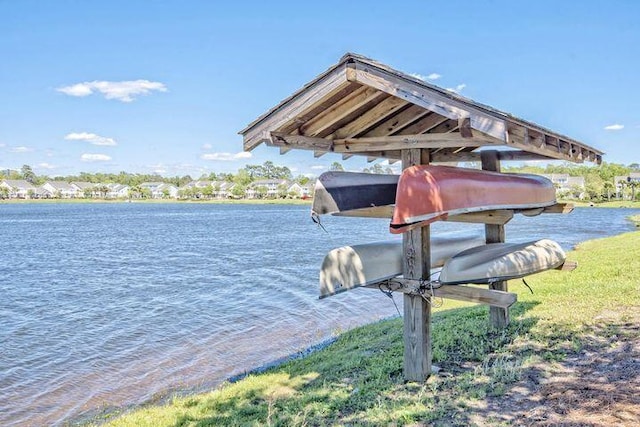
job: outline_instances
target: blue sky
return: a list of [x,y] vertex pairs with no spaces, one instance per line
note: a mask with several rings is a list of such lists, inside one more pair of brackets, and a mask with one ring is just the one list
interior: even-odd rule
[[54,176],[88,172],[157,172],[166,176],[235,171],[246,164],[260,164],[267,160],[290,167],[297,174],[321,174],[333,161],[341,161],[346,169],[358,170],[368,165],[363,159],[353,158],[343,162],[338,154],[314,158],[311,152],[291,152],[281,157],[276,149],[263,146],[244,154],[239,130],[339,60],[346,51],[362,54],[402,71],[431,77],[430,83],[459,90],[462,95],[558,131],[606,152],[604,161],[627,164],[640,161],[640,96],[637,79],[640,63],[640,1],[527,2],[503,1],[298,2],[131,1],[0,1],[0,168],[19,168],[26,163],[38,173]]

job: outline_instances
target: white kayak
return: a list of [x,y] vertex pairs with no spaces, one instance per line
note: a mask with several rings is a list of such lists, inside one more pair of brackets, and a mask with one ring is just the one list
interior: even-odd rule
[[[347,290],[380,282],[402,274],[402,244],[401,240],[397,240],[340,247],[332,250],[325,256],[320,272],[320,298],[330,296]],[[485,244],[484,237],[479,235],[454,237],[435,237],[431,239],[431,268],[442,267],[447,259],[463,250]]]
[[561,266],[566,261],[566,255],[558,243],[548,239],[540,240],[522,243],[496,243],[484,245],[465,250],[453,256],[446,261],[440,273],[439,282],[446,285],[470,283],[483,284],[518,278],[526,276]]

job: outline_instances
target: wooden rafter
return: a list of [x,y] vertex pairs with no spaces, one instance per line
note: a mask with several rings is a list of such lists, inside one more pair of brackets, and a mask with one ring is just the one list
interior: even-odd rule
[[411,104],[410,106],[392,117],[386,120],[364,134],[364,136],[369,136],[373,137],[378,136],[392,135],[398,132],[426,116],[432,113],[428,110],[416,105]]
[[[504,146],[521,154],[505,154],[503,159],[557,159],[575,162],[602,162],[602,152],[570,138],[487,106],[472,101],[363,57],[348,54],[337,64],[252,123],[241,132],[244,137],[244,148],[249,151],[262,142],[281,147],[283,153],[292,148],[304,148],[318,153],[335,151],[341,140],[366,137],[458,133],[463,139],[457,147],[447,142],[439,146],[430,142],[427,147],[433,156],[432,161],[463,161],[477,158],[478,145]],[[394,145],[371,148],[351,146],[348,154],[361,154],[371,158],[378,151],[388,158],[396,158],[397,141],[390,140]],[[312,139],[292,143],[272,138],[271,131],[284,135],[327,139],[331,145]]]

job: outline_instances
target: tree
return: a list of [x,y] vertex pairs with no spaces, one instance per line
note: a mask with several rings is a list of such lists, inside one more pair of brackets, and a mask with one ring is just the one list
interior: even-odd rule
[[214,189],[213,186],[209,185],[208,185],[202,189],[202,194],[205,198],[210,199],[211,199],[214,193]]
[[33,184],[36,182],[37,178],[36,174],[32,170],[31,166],[25,164],[25,165],[22,166],[21,171],[22,179],[23,179]]
[[245,196],[246,190],[246,186],[236,183],[236,185],[231,189],[231,193],[234,198],[242,198]]
[[611,199],[611,193],[615,188],[613,182],[609,181],[605,181],[603,185],[606,192],[607,197],[607,201],[610,201]]
[[278,197],[282,198],[283,199],[287,197],[288,189],[288,185],[286,184],[280,184],[279,186],[278,184],[277,191]]
[[384,170],[381,164],[379,163],[377,163],[373,165],[371,169],[371,173],[376,174],[384,174]]
[[233,180],[234,183],[238,185],[246,188],[246,186],[252,182],[252,180],[251,173],[247,170],[248,166],[247,167],[239,169]]
[[329,170],[332,171],[344,171],[344,169],[341,163],[335,161],[330,165]]
[[266,186],[262,185],[255,187],[255,190],[257,197],[261,199],[265,197],[266,196],[268,192],[268,188]]
[[631,198],[632,202],[636,200],[636,190],[637,188],[640,184],[640,182],[632,180],[628,180],[627,185],[627,186],[631,188],[632,193]]

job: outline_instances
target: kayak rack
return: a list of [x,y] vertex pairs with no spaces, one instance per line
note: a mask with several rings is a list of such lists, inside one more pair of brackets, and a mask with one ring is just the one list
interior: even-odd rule
[[[403,170],[418,164],[479,162],[483,170],[499,172],[501,161],[559,160],[577,163],[589,162],[601,164],[603,152],[562,134],[486,105],[479,103],[360,55],[347,53],[337,63],[256,119],[241,131],[244,150],[251,151],[262,143],[279,149],[281,154],[294,150],[310,150],[316,158],[329,153],[342,156],[343,161],[355,155],[366,157],[367,161],[386,158],[391,164],[401,160]],[[407,291],[429,278],[431,244],[429,224],[403,232],[403,279],[392,280],[394,291],[404,293],[404,376],[407,381],[424,381],[432,372],[431,305],[422,295]],[[508,293],[507,282],[494,282],[486,289],[463,286],[443,286],[433,291],[444,298],[456,298],[491,304],[489,317],[492,326],[503,329],[510,322],[508,309],[514,294]],[[439,219],[450,221],[484,223],[486,244],[505,242],[505,226],[516,213],[531,216],[547,213],[569,213],[573,208],[569,205],[558,204],[544,208],[466,213]],[[393,206],[381,206],[355,216],[386,217],[393,213]]]

